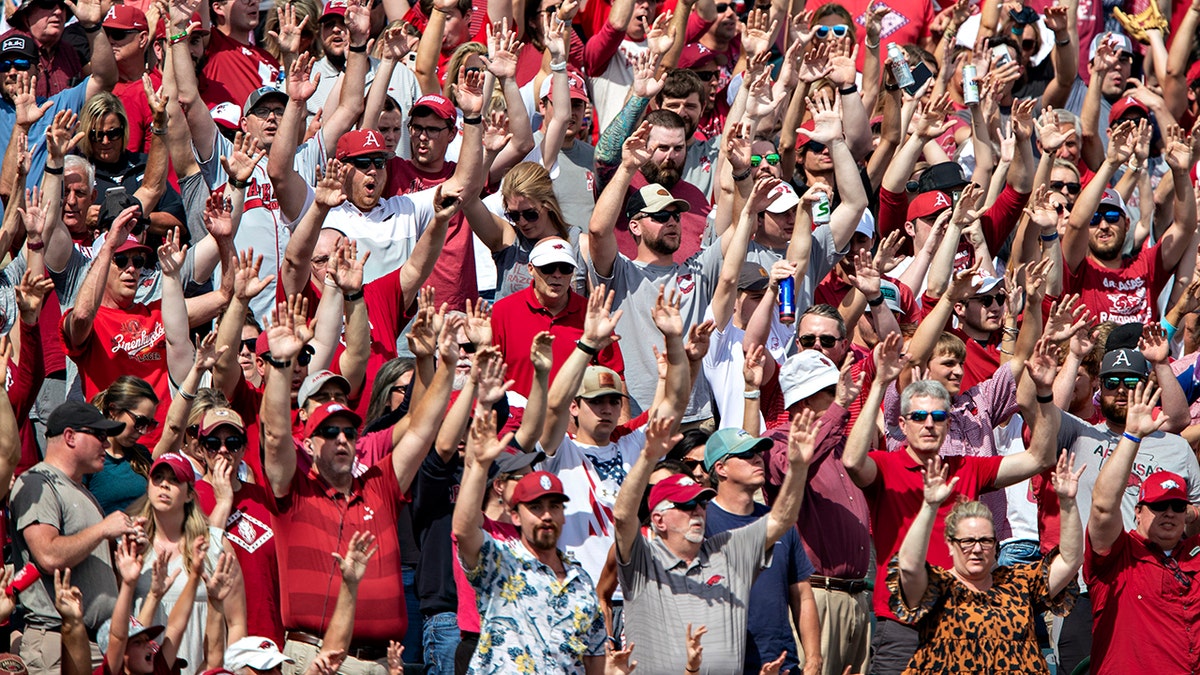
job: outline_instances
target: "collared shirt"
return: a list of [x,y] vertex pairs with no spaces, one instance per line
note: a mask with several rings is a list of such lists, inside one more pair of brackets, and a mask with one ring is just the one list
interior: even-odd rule
[[[550,373],[550,382],[576,348],[575,343],[582,338],[587,301],[583,296],[570,290],[566,307],[556,314],[552,314],[539,301],[532,286],[494,303],[492,318],[495,344],[500,348],[507,366],[507,377],[515,382],[511,390],[528,398],[535,371],[529,356],[535,335],[547,330],[556,338],[552,344],[553,362]],[[624,363],[617,343],[613,343],[592,360],[612,369],[624,378]]]
[[1087,536],[1083,571],[1090,590],[1094,611],[1092,657],[1097,675],[1124,673],[1194,673],[1200,671],[1200,581],[1200,536],[1193,536],[1180,542],[1169,555],[1134,531],[1120,533],[1108,554],[1096,554]]
[[592,578],[567,554],[559,553],[566,574],[560,581],[555,571],[534,557],[522,543],[501,544],[485,531],[476,567],[465,571],[468,580],[477,593],[482,623],[478,644],[467,672],[473,675],[554,673],[581,675],[585,672],[583,656],[603,656],[606,633]]
[[759,573],[772,563],[772,549],[766,547],[768,516],[763,516],[752,524],[705,538],[698,554],[689,564],[669,550],[659,537],[650,542],[640,532],[634,540],[628,561],[618,561],[618,578],[625,595],[626,634],[637,637],[633,658],[650,673],[682,673],[687,665],[685,624],[706,625],[708,632],[700,674],[725,675],[742,671],[747,643],[747,614],[751,588]]
[[[434,198],[436,187],[421,191],[382,199],[369,212],[363,212],[348,201],[330,210],[323,224],[323,229],[334,229],[356,242],[360,251],[370,251],[371,255],[364,266],[364,281],[369,282],[379,278],[401,266],[409,259],[419,238],[433,221],[435,214]],[[444,302],[442,294],[438,293],[438,303]],[[307,194],[314,194],[310,186]]]

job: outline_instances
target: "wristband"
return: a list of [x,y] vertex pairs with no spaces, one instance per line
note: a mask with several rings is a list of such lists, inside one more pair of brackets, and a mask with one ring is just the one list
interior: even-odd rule
[[238,180],[231,176],[229,176],[227,180],[228,184],[232,187],[236,189],[244,189],[248,187],[251,181],[247,180]]
[[90,26],[82,26],[82,30],[86,33],[90,34],[94,34],[98,32],[103,28],[102,23],[98,23]]
[[1142,440],[1141,438],[1134,436],[1127,432],[1123,433],[1124,438],[1128,439],[1136,444],[1140,444]]
[[600,350],[592,346],[587,344],[581,340],[577,340],[576,343],[576,348],[581,351],[591,356],[597,356]]
[[881,293],[878,297],[872,300],[870,299],[867,300],[867,305],[871,307],[878,307],[884,303],[884,297]]
[[262,356],[263,360],[270,365],[278,369],[282,369],[291,368],[292,364],[292,360],[281,361],[277,360],[268,352]]
[[38,242],[27,241],[26,245],[29,251],[39,251],[45,248],[45,241],[36,241]]
[[169,44],[173,45],[186,40],[189,36],[189,31],[186,29],[179,33],[169,36],[168,39]]
[[743,398],[747,400],[756,400],[760,399],[761,395],[761,390],[757,390],[753,391],[743,391]]
[[367,53],[367,44],[365,43],[362,45],[357,47],[352,45],[347,50],[354,53]]
[[356,292],[352,293],[343,293],[343,298],[345,302],[351,302],[355,301],[360,300],[364,297],[364,293],[361,289]]
[[1046,395],[1044,396],[1039,394],[1035,396],[1038,403],[1049,403],[1053,402],[1054,398],[1053,394]]
[[551,71],[556,72],[565,72],[567,68],[567,63],[564,59],[564,61],[556,63],[551,61],[550,66]]
[[1070,44],[1070,38],[1068,35],[1067,39],[1061,41],[1056,38],[1055,40],[1055,44],[1061,46],[1065,46]]
[[159,127],[152,125],[150,129],[153,135],[162,136],[166,135],[167,131],[166,127]]
[[192,401],[190,400],[195,400],[197,394],[184,391],[186,390],[179,389],[177,392],[179,396],[185,400]]
[[751,167],[746,169],[743,173],[733,175],[732,177],[735,182],[739,182],[743,180],[748,179],[751,175],[753,171],[753,167]]
[[864,38],[864,44],[867,48],[872,50],[880,48],[880,42],[877,40],[875,44],[872,44]]
[[479,115],[474,117],[468,117],[464,116],[462,119],[463,123],[467,125],[480,125],[482,122],[482,117],[483,116]]
[[839,89],[838,91],[840,95],[845,96],[853,94],[859,91],[857,84],[852,83],[851,85],[843,89]]
[[1040,240],[1043,242],[1053,242],[1059,238],[1059,233],[1056,231],[1051,234],[1044,234],[1040,235]]
[[48,165],[44,166],[44,173],[49,175],[53,175],[60,176],[64,174],[64,167],[55,167],[53,168]]

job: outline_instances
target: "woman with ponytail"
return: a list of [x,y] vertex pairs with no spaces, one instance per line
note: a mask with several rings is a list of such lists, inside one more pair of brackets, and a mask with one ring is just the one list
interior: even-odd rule
[[129,375],[120,377],[93,398],[92,403],[106,418],[124,423],[126,428],[119,435],[110,437],[103,468],[100,472],[84,477],[84,486],[95,496],[105,515],[128,508],[132,503],[146,494],[148,478],[152,461],[152,452],[139,442],[143,436],[158,427],[155,415],[159,400],[152,387],[143,379]]

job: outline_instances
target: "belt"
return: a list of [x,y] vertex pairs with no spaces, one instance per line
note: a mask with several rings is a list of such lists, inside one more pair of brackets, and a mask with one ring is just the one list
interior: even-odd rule
[[[369,643],[353,643],[346,651],[346,656],[362,661],[374,661],[387,658],[388,654],[387,647]],[[300,631],[288,631],[285,639],[316,647],[320,650],[323,646],[322,640],[308,633]]]
[[815,575],[811,575],[808,580],[812,587],[837,592],[842,592],[850,594],[856,594],[867,590],[867,584],[865,580],[859,579],[849,580]]

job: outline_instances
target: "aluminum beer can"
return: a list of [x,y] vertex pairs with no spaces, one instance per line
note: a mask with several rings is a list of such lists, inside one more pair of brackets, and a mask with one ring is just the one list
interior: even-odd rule
[[815,202],[812,208],[812,222],[816,225],[826,224],[830,222],[832,209],[830,199],[826,193],[820,191],[818,201]]
[[963,66],[962,73],[963,99],[967,105],[979,103],[979,86],[977,78],[977,67],[971,64]]
[[788,324],[794,323],[796,314],[795,309],[795,284],[793,276],[781,280],[779,284],[779,318],[781,323]]

